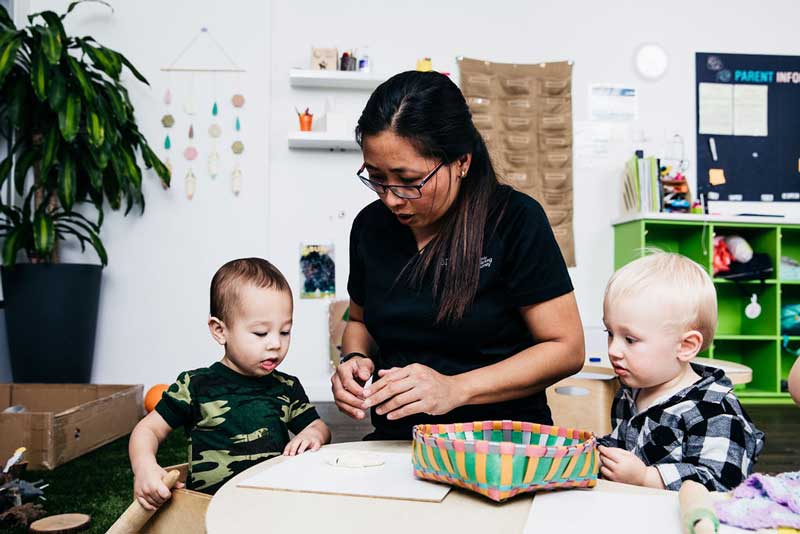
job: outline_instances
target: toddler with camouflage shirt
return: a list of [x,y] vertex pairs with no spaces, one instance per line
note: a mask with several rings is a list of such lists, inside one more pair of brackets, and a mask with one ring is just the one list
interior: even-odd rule
[[[186,485],[191,489],[212,494],[232,477],[259,462],[281,454],[292,455],[318,449],[330,440],[330,431],[309,401],[298,379],[276,370],[288,351],[291,334],[293,304],[290,288],[284,276],[266,260],[254,258],[230,261],[218,270],[211,283],[211,306],[208,324],[212,337],[226,349],[222,360],[207,367],[181,373],[156,406],[135,428],[130,438],[129,453],[134,476],[134,496],[145,509],[154,511],[170,497],[170,492],[162,481],[165,471],[157,464],[156,453],[159,445],[174,428],[183,427],[189,436],[189,474]],[[296,435],[290,439],[289,430]]]

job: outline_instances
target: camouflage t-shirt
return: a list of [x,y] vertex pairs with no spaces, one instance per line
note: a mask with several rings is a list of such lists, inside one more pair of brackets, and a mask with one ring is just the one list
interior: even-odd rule
[[175,382],[165,391],[155,409],[172,428],[184,427],[189,437],[189,467],[188,488],[210,494],[214,493],[229,479],[258,462],[281,454],[289,439],[289,430],[296,434],[319,417],[297,378],[277,371],[258,378],[243,376],[218,362],[211,366],[181,373]]

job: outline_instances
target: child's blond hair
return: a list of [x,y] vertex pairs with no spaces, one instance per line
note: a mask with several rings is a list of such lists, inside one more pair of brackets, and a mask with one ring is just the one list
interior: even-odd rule
[[675,317],[665,320],[665,325],[674,327],[683,331],[696,330],[702,334],[703,340],[701,351],[706,349],[712,342],[717,322],[717,299],[715,287],[708,273],[697,263],[682,255],[657,251],[649,251],[650,253],[623,266],[609,280],[605,293],[605,304],[612,307],[623,297],[647,293],[657,293],[653,298],[653,306],[666,306]]

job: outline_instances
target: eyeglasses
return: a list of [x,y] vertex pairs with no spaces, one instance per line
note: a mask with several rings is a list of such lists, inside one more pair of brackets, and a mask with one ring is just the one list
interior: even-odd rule
[[389,190],[398,198],[407,199],[417,199],[422,197],[421,189],[437,172],[444,164],[442,160],[418,185],[387,185],[373,181],[363,174],[367,164],[363,164],[357,173],[358,178],[370,189],[377,193],[380,196],[385,196]]

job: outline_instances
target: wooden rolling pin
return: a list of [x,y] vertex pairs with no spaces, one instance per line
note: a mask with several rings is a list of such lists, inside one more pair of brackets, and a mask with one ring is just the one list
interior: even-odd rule
[[[138,534],[155,512],[147,510],[135,499],[126,510],[109,529],[105,534]],[[168,489],[172,490],[180,475],[180,471],[172,470],[166,474],[162,480]]]
[[685,481],[682,485],[679,492],[679,498],[681,515],[681,519],[686,534],[716,534],[719,527],[719,522],[715,513],[711,497],[707,489],[702,485],[693,481]]

